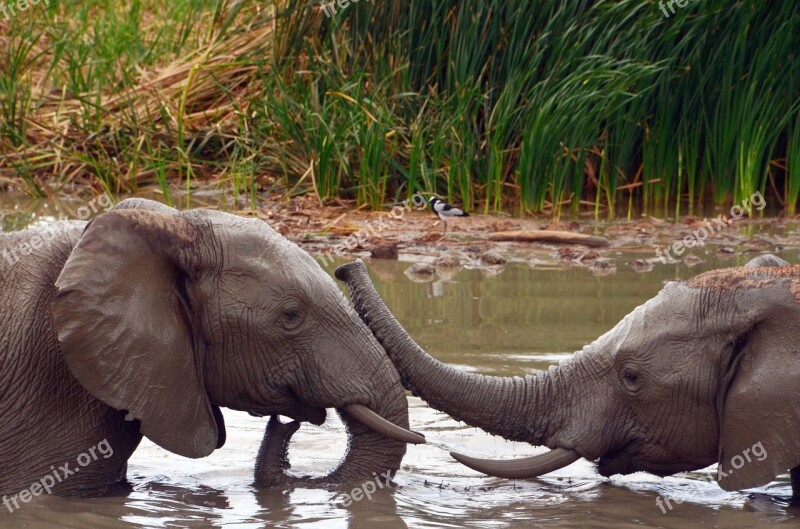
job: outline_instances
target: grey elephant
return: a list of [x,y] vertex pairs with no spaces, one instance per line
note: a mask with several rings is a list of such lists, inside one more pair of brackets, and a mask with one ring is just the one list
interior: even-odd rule
[[[126,480],[126,462],[143,435],[171,452],[192,458],[205,457],[225,442],[222,406],[260,416],[286,415],[296,421],[287,425],[272,417],[257,461],[258,484],[275,485],[297,481],[331,483],[397,471],[407,443],[423,439],[409,430],[405,394],[397,373],[368,328],[359,319],[336,284],[309,255],[260,221],[209,210],[178,211],[153,201],[130,198],[90,222],[62,221],[48,228],[0,234],[0,336],[0,494],[16,506],[41,493],[96,495]],[[270,457],[285,457],[285,446],[300,420],[322,425],[328,408],[337,408],[349,433],[349,448],[342,462],[326,476],[314,479],[284,474],[285,461],[270,461]]]
[[645,471],[661,476],[702,468],[718,461],[717,483],[728,491],[763,485],[790,469],[794,496],[800,493],[800,321],[800,268],[772,256],[761,256],[744,267],[710,271],[687,281],[669,282],[657,296],[635,309],[611,330],[547,372],[521,377],[492,377],[465,372],[438,362],[419,347],[398,323],[373,288],[362,262],[349,263],[336,270],[336,277],[347,282],[357,310],[393,360],[406,386],[435,408],[463,422],[513,441],[522,441],[551,448],[550,453],[514,461],[494,461],[453,454],[459,461],[486,474],[509,478],[533,477],[564,466],[582,457],[596,462],[602,476]]

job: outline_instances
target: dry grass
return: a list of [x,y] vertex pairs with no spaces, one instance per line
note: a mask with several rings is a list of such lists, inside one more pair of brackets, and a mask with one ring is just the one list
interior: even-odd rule
[[46,195],[55,187],[87,185],[114,193],[157,184],[167,198],[176,185],[195,190],[199,181],[250,199],[274,191],[288,198],[311,192],[319,204],[340,197],[379,209],[416,192],[436,193],[484,212],[506,209],[554,214],[590,209],[595,215],[663,211],[679,216],[705,203],[734,203],[758,190],[768,197],[771,209],[794,213],[800,192],[800,63],[793,58],[800,46],[800,3],[769,4],[715,0],[693,3],[666,20],[652,0],[597,2],[549,0],[421,0],[409,5],[398,2],[359,2],[328,18],[309,0],[231,1],[176,0],[166,5],[152,0],[66,0],[30,9],[10,21],[0,21],[0,184],[20,186],[32,195]]

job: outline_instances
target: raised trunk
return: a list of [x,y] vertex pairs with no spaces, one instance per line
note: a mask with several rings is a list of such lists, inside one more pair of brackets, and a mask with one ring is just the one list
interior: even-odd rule
[[555,441],[550,437],[561,425],[556,423],[561,415],[551,413],[552,403],[564,401],[557,398],[556,393],[562,390],[564,373],[562,369],[552,369],[547,373],[523,377],[497,377],[472,374],[446,365],[433,358],[418,346],[392,315],[374,288],[362,262],[358,261],[338,267],[335,277],[347,283],[357,312],[372,331],[396,366],[405,386],[432,406],[461,421],[507,439],[555,447]]

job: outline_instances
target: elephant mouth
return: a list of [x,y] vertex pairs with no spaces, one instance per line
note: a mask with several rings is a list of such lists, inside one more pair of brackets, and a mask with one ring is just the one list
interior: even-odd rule
[[639,465],[638,461],[642,453],[644,445],[643,439],[638,438],[628,440],[621,446],[604,454],[597,459],[597,470],[599,474],[605,477],[609,477],[616,474],[629,474],[637,471],[646,470]]
[[[425,444],[426,440],[423,434],[406,429],[393,423],[368,407],[360,404],[349,404],[335,408],[337,411],[346,413],[350,417],[373,431],[390,439],[410,444]],[[279,414],[291,419],[297,423],[307,422],[316,426],[321,426],[327,418],[327,410],[324,408],[308,406],[302,406],[289,411],[285,411]],[[274,416],[272,412],[262,414],[250,411],[250,415],[260,417],[269,415]]]
[[705,462],[698,463],[694,462],[671,462],[660,463],[649,460],[644,460],[640,454],[620,451],[605,455],[598,459],[597,469],[599,474],[605,477],[609,477],[616,474],[624,475],[636,472],[646,472],[661,477],[669,476],[679,472],[689,471],[707,466]]
[[[427,441],[422,434],[404,428],[395,424],[363,404],[351,403],[334,407],[337,411],[346,413],[350,417],[373,431],[390,439],[410,444],[423,444]],[[327,412],[325,407],[311,405],[304,402],[295,396],[295,405],[290,408],[279,413],[299,423],[307,422],[316,426],[321,426],[327,418]],[[262,415],[275,415],[274,411]]]
[[307,422],[316,426],[321,426],[325,421],[327,417],[327,412],[325,408],[309,407],[303,407],[302,409],[288,413],[282,414],[299,423]]
[[309,404],[300,399],[293,391],[289,390],[284,392],[281,399],[269,405],[255,405],[249,404],[246,406],[228,406],[245,411],[255,417],[261,417],[277,415],[281,415],[289,418],[296,422],[301,423],[306,422],[318,426],[322,425],[325,421],[327,417],[327,412],[325,407]]
[[679,472],[699,468],[706,465],[700,464],[675,463],[670,457],[670,462],[660,463],[653,460],[657,455],[652,449],[648,450],[647,445],[642,439],[630,441],[622,447],[601,456],[597,461],[597,472],[606,478],[616,474],[624,475],[642,471],[663,477]]
[[597,470],[599,474],[605,477],[609,477],[616,474],[628,474],[633,472],[631,459],[623,455],[623,453],[618,451],[618,452],[608,454],[603,456],[598,459]]

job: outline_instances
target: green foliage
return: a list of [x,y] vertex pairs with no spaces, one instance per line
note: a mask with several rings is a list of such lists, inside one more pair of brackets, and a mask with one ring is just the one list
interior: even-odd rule
[[[759,189],[794,214],[800,189],[800,3],[717,0],[693,1],[666,18],[655,0],[426,0],[357,2],[327,18],[316,3],[297,0],[250,2],[180,0],[164,5],[153,1],[72,0],[29,11],[12,21],[7,45],[0,53],[0,174],[22,175],[32,193],[42,193],[43,174],[65,180],[88,175],[114,191],[155,183],[168,195],[170,180],[192,188],[198,180],[213,178],[254,204],[257,189],[279,189],[287,195],[314,191],[322,200],[343,196],[378,209],[416,191],[435,193],[485,212],[503,209],[560,214],[591,204],[597,215],[656,211],[691,212],[704,201],[737,202]],[[147,84],[156,76],[163,84]]]

